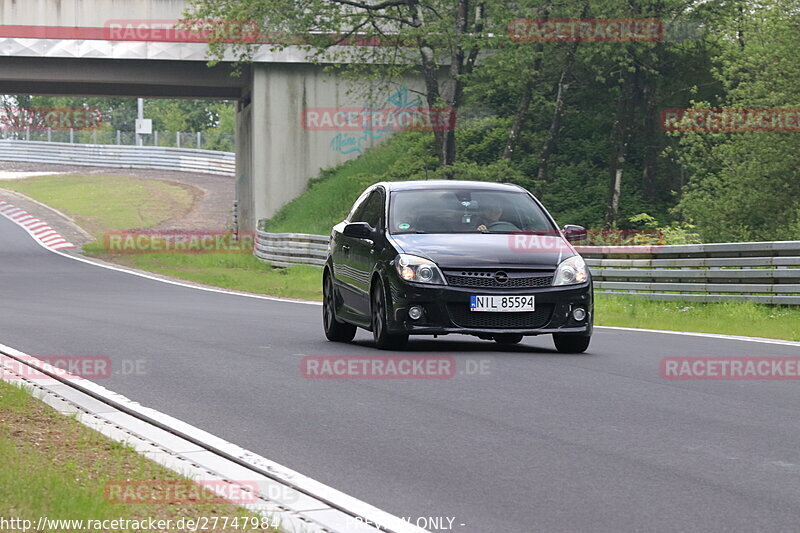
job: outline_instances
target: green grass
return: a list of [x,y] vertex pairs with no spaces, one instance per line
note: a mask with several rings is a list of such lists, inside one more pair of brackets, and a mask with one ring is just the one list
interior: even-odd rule
[[702,303],[652,301],[637,297],[602,295],[596,295],[595,313],[597,325],[712,333],[760,337],[800,341],[800,308],[769,306],[748,302]]
[[[289,298],[316,300],[321,300],[321,269],[308,266],[299,266],[288,268],[276,268],[260,261],[250,254],[173,254],[146,254],[118,257],[115,262],[172,277],[228,289]],[[98,257],[109,258],[101,255]]]
[[44,455],[33,447],[24,451],[16,446],[12,440],[0,433],[0,461],[4,466],[0,471],[0,503],[0,515],[7,517],[16,516],[34,520],[41,516],[48,516],[72,519],[97,519],[102,520],[115,517],[118,512],[111,503],[106,502],[102,496],[102,489],[98,492],[95,487],[82,486],[76,479],[80,479],[81,473],[74,463],[66,463],[58,470],[50,468]]
[[17,412],[23,410],[31,404],[31,396],[27,391],[21,388],[12,386],[2,382],[0,382],[0,412],[4,411]]
[[[596,324],[603,325],[754,336],[783,339],[800,340],[800,309],[768,306],[745,302],[699,304],[683,302],[660,302],[625,296],[596,295]],[[324,174],[322,178],[313,182],[307,192],[283,208],[266,225],[268,231],[328,234],[331,226],[342,220],[355,199],[367,186],[383,179],[392,179],[392,172],[408,162],[410,153],[419,145],[419,138],[399,135],[385,144],[367,151],[363,157],[344,164]],[[402,176],[410,173],[398,172]]]
[[[419,137],[409,134],[395,136],[387,142],[366,152],[360,157],[322,174],[321,178],[311,181],[309,188],[303,195],[286,205],[271,219],[267,222],[267,230],[273,232],[296,232],[326,235],[330,233],[331,227],[344,219],[353,203],[364,189],[378,181],[402,179],[409,174],[407,168],[397,169],[394,165],[408,157],[410,153],[416,153],[420,145]],[[415,163],[424,167],[424,154],[418,154],[419,158]]]
[[[40,516],[55,520],[102,520],[122,518],[130,520],[195,518],[199,516],[242,517],[253,516],[244,509],[230,504],[214,504],[186,501],[163,504],[145,502],[115,503],[106,497],[105,489],[109,483],[119,486],[128,482],[151,481],[158,485],[174,482],[185,482],[186,478],[139,455],[128,445],[111,440],[79,423],[74,417],[63,416],[31,396],[25,389],[0,381],[0,508],[0,517],[31,520],[34,528]],[[46,531],[78,530],[74,527],[51,525]],[[116,531],[135,531],[131,529],[116,529]]]
[[74,218],[78,224],[96,237],[111,229],[149,228],[173,217],[187,213],[192,205],[195,193],[191,188],[176,183],[122,176],[79,175],[37,177],[4,182],[1,187],[29,196]]
[[[33,178],[12,183],[13,188],[76,217],[80,223],[90,224],[96,235],[112,229],[144,228],[172,215],[176,205],[189,210],[192,195],[180,187],[151,180],[92,176],[66,179],[49,177]],[[800,340],[800,308],[767,306],[743,302],[704,304],[654,301],[624,296],[597,295],[596,324],[603,325],[728,334]],[[310,267],[274,268],[248,255],[222,254],[152,254],[113,256],[104,254],[100,243],[93,243],[83,248],[87,254],[136,268],[217,287],[282,297],[321,300],[321,269]],[[283,208],[267,225],[269,231],[327,234],[331,226],[342,220],[353,201],[368,185],[384,179],[413,174],[408,168],[409,154],[416,154],[421,145],[420,138],[412,135],[399,135],[363,156],[324,173],[320,179],[313,180],[307,192]],[[151,195],[154,186],[160,192]]]

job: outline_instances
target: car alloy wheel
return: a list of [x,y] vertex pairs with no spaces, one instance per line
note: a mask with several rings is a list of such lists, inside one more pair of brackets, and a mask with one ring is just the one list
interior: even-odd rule
[[332,278],[330,274],[326,272],[323,283],[323,321],[325,334],[328,340],[338,342],[348,342],[352,340],[356,333],[356,326],[340,322],[337,320],[335,312],[335,295]]
[[371,310],[372,328],[373,336],[376,346],[381,349],[401,349],[407,344],[408,338],[408,334],[390,334],[387,330],[387,311],[385,293],[382,282],[377,279],[372,290],[372,300]]

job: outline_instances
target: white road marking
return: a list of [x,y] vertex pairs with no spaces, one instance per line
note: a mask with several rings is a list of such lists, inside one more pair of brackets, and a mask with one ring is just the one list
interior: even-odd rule
[[[123,267],[111,265],[91,260],[86,258],[60,252],[56,250],[43,246],[46,249],[61,256],[98,267],[125,273],[152,280],[173,285],[209,292],[240,296],[265,300],[299,304],[322,306],[321,302],[291,299],[248,293],[217,288],[200,286],[155,276]],[[800,342],[765,338],[694,332],[662,330],[640,328],[605,326],[595,326],[596,329],[604,329],[624,331],[669,334],[713,338],[727,340],[794,346],[800,347]],[[3,210],[0,205],[0,214]]]
[[604,329],[625,331],[654,333],[702,337],[726,340],[763,343],[789,346],[800,347],[800,342],[794,341],[756,337],[739,336],[720,334],[663,330],[625,327],[601,326],[593,326],[598,329]]
[[[8,355],[0,355],[0,367],[15,361],[15,357],[31,362],[33,366],[57,374],[97,396],[112,403],[98,407],[97,400],[79,390],[68,387],[53,378],[35,379],[34,386],[62,397],[67,396],[69,401],[96,418],[111,420],[125,431],[121,433],[106,435],[118,441],[130,441],[133,434],[138,440],[150,442],[165,450],[171,450],[171,459],[163,454],[143,453],[148,457],[182,474],[186,474],[186,464],[174,461],[175,457],[189,461],[227,480],[258,481],[260,486],[264,483],[283,483],[277,497],[270,497],[272,503],[270,512],[285,517],[290,524],[295,525],[298,517],[313,521],[330,531],[345,533],[355,530],[361,523],[337,507],[380,526],[380,530],[370,527],[358,528],[364,532],[393,531],[397,533],[427,533],[424,529],[362,501],[221,438],[157,410],[142,405],[93,382],[58,370],[49,364],[13,348],[0,344],[0,351]],[[114,404],[155,421],[207,446],[263,471],[270,472],[271,478],[250,470],[245,472],[242,465],[198,446],[178,435],[167,433],[154,425],[117,409]],[[8,381],[20,381],[6,372],[0,372],[0,377]],[[299,523],[308,527],[305,531],[322,531],[309,522]],[[185,441],[180,446],[182,451],[175,449],[175,437]],[[82,419],[83,423],[100,430],[96,422],[89,424]],[[285,510],[276,509],[276,503],[284,506]],[[300,532],[305,530],[294,527],[290,530]],[[328,506],[325,501],[332,503],[335,507]],[[142,454],[141,446],[136,449]],[[12,363],[11,369],[18,367]]]

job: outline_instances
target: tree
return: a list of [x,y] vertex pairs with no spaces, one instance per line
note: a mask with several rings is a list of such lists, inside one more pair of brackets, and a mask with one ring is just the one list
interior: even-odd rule
[[[491,41],[490,33],[505,35],[507,19],[502,17],[490,18],[488,2],[480,0],[303,0],[191,0],[184,24],[194,28],[201,28],[216,20],[218,24],[234,24],[238,21],[252,21],[253,29],[247,37],[233,42],[222,31],[212,35],[211,54],[214,59],[221,59],[226,51],[232,50],[240,61],[249,61],[260,40],[270,40],[274,49],[297,45],[309,52],[313,61],[335,62],[354,75],[381,78],[395,78],[407,72],[419,72],[423,78],[427,103],[430,108],[445,107],[456,113],[462,105],[464,97],[464,78],[474,70],[482,48]],[[437,157],[442,166],[450,165],[456,161],[456,136],[453,128],[446,131],[435,131]],[[498,2],[498,11],[504,7]]]
[[[800,236],[800,153],[799,128],[789,131],[711,132],[692,132],[677,134],[680,138],[679,157],[691,177],[676,212],[695,222],[706,241],[751,240],[797,240]],[[745,109],[785,110],[789,128],[800,104],[800,68],[798,20],[800,0],[776,0],[768,5],[747,1],[729,2],[727,16],[720,18],[719,42],[721,47],[716,74],[726,91],[720,106],[698,99],[694,106]]]

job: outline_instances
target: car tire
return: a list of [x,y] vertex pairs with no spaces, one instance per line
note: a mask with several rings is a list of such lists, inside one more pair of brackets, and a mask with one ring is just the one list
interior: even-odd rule
[[504,345],[514,345],[520,343],[524,335],[518,334],[499,334],[494,336],[494,340],[499,344]]
[[385,293],[382,282],[379,278],[375,283],[372,289],[371,300],[371,316],[373,337],[375,344],[379,349],[388,350],[398,350],[405,347],[409,338],[409,334],[392,334],[387,331],[387,310]]
[[556,349],[561,353],[571,353],[575,354],[585,352],[590,344],[591,336],[583,335],[559,334],[553,334],[553,339]]
[[330,274],[326,272],[323,282],[323,323],[325,334],[328,340],[336,342],[348,342],[353,340],[357,330],[356,326],[338,321],[335,311],[335,295],[332,278]]

